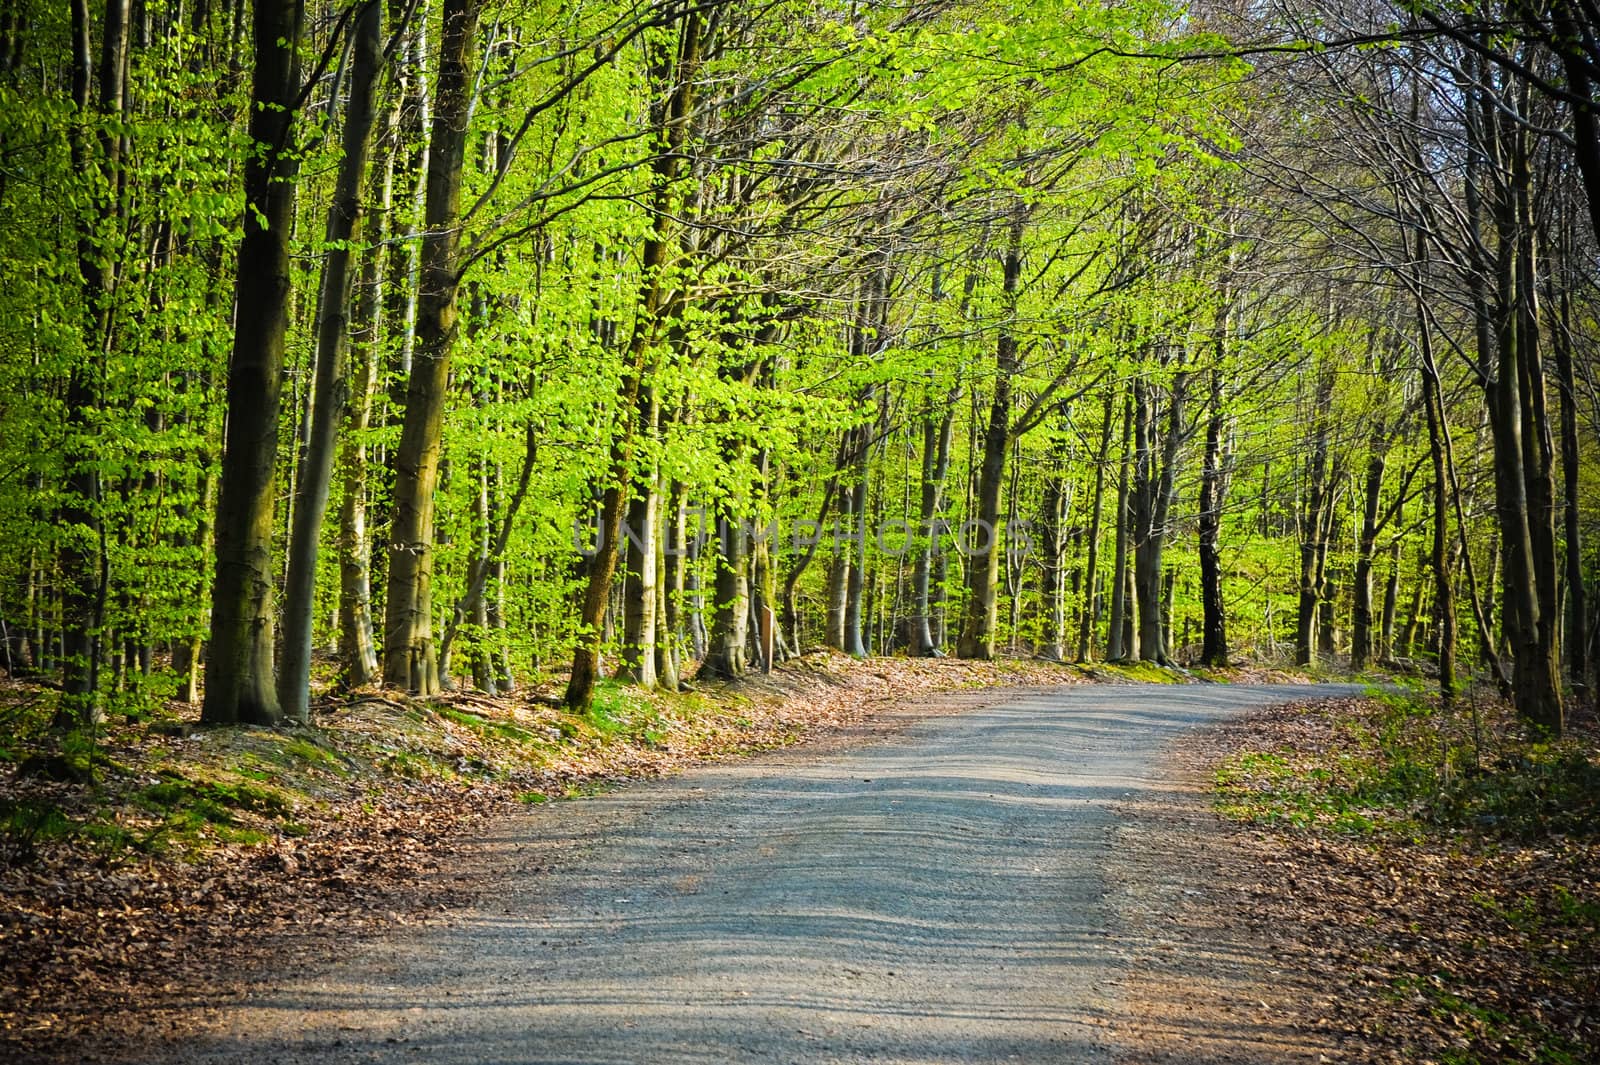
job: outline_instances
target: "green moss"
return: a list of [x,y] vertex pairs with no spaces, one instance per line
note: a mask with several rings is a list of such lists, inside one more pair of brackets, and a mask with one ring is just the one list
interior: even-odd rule
[[81,842],[107,857],[132,849],[144,849],[146,841],[140,840],[121,825],[92,816],[81,820],[74,818],[53,804],[27,800],[0,800],[0,852],[20,861],[32,861],[39,845],[52,842]]
[[445,706],[434,707],[436,713],[444,719],[468,728],[482,735],[498,737],[519,744],[538,744],[542,738],[536,734],[512,722],[487,718],[476,714]]
[[381,758],[378,764],[380,769],[394,776],[417,780],[455,780],[459,777],[454,769],[429,754],[400,750],[389,753]]
[[162,818],[162,825],[151,839],[156,845],[179,842],[192,846],[207,837],[230,843],[255,844],[271,838],[262,829],[240,821],[243,815],[253,815],[294,825],[289,819],[294,809],[294,800],[285,791],[246,779],[192,779],[169,766],[161,770],[161,780],[133,793],[130,797],[135,805]]
[[344,775],[349,771],[344,761],[333,751],[309,739],[300,737],[292,737],[284,740],[280,748],[284,755],[290,758]]
[[1135,661],[1102,662],[1080,668],[1085,676],[1094,679],[1110,676],[1141,683],[1174,684],[1186,682],[1189,678],[1180,671],[1162,666],[1155,663]]

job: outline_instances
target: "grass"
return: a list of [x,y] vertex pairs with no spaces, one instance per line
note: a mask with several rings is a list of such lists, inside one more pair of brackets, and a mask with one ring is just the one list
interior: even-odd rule
[[437,706],[434,711],[441,717],[486,736],[494,736],[513,743],[530,744],[542,743],[542,738],[534,733],[510,721],[492,719],[470,712],[446,706]]

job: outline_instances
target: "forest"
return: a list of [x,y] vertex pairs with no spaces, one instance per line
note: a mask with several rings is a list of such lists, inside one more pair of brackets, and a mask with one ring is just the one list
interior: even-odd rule
[[255,0],[10,0],[0,14],[0,610],[6,671],[58,687],[61,730],[169,700],[201,703],[204,723],[305,722],[318,693],[380,686],[417,695],[555,683],[580,711],[603,679],[666,690],[760,671],[818,645],[850,654],[1148,662],[1165,668],[1244,661],[1404,668],[1435,678],[1446,704],[1473,678],[1498,688],[1527,723],[1557,734],[1597,670],[1600,191],[1599,22],[1593,0],[1313,0],[996,4],[962,0]]

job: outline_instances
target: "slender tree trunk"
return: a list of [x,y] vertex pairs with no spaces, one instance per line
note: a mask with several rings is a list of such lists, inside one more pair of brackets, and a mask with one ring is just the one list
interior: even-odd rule
[[[102,487],[90,418],[99,404],[104,361],[114,345],[111,301],[117,286],[117,247],[123,212],[122,137],[110,124],[125,111],[129,39],[130,0],[107,0],[97,75],[90,45],[90,18],[86,0],[71,0],[71,26],[73,42],[72,84],[75,119],[70,132],[70,156],[73,170],[91,181],[88,214],[78,223],[77,256],[84,309],[83,349],[69,370],[65,400],[65,491],[56,522],[64,533],[56,556],[61,578],[62,638],[62,701],[56,724],[64,726],[87,725],[100,717],[100,670],[108,579],[107,532],[101,515]],[[96,116],[106,125],[95,134],[92,120]]]
[[1400,548],[1398,537],[1391,547],[1389,571],[1386,583],[1382,609],[1380,631],[1377,651],[1380,661],[1395,658],[1394,638],[1397,603],[1399,594]]
[[1372,656],[1373,627],[1372,578],[1375,544],[1378,531],[1383,481],[1386,465],[1387,436],[1385,427],[1380,423],[1374,427],[1368,438],[1368,457],[1364,485],[1361,529],[1359,534],[1353,584],[1351,667],[1355,672],[1366,668]]
[[1423,310],[1419,306],[1419,334],[1426,376],[1424,384],[1427,393],[1424,397],[1434,481],[1432,491],[1432,544],[1430,556],[1434,577],[1434,613],[1438,630],[1437,666],[1439,670],[1441,703],[1446,712],[1452,708],[1456,693],[1456,615],[1449,547],[1449,485],[1447,472],[1444,427],[1443,393],[1433,366],[1431,332]]
[[297,155],[292,139],[300,81],[298,57],[302,36],[303,0],[256,0],[252,30],[255,56],[249,127],[253,150],[246,156],[244,230],[238,254],[234,339],[227,386],[227,417],[216,524],[216,561],[202,722],[215,724],[277,722],[282,716],[273,678],[273,609],[272,534],[281,382],[291,289],[289,242],[295,211]]
[[[658,577],[659,501],[656,489],[658,478],[656,469],[650,469],[636,480],[635,493],[628,504],[626,537],[617,547],[626,552],[626,570],[623,582],[623,635],[618,678],[648,688],[657,685],[656,665]],[[648,437],[655,437],[660,426],[660,409],[652,387],[641,388],[638,413],[640,428]]]
[[1106,659],[1115,662],[1131,659],[1137,655],[1137,643],[1132,622],[1131,597],[1128,593],[1131,577],[1129,562],[1132,520],[1130,511],[1132,442],[1135,417],[1134,402],[1130,391],[1124,406],[1121,458],[1116,506],[1116,535],[1112,585],[1112,594]]
[[1225,423],[1222,372],[1218,365],[1210,373],[1209,412],[1200,490],[1198,539],[1203,618],[1201,663],[1208,666],[1227,666],[1229,657],[1226,632],[1226,616],[1222,585],[1222,570],[1220,558],[1221,517],[1226,489],[1222,445]]
[[325,228],[325,255],[316,321],[315,377],[310,432],[296,492],[284,602],[284,626],[277,695],[284,714],[300,724],[309,721],[309,693],[317,567],[321,536],[336,452],[338,424],[347,402],[348,309],[352,293],[351,247],[361,239],[362,195],[377,106],[383,36],[383,4],[370,0],[358,12],[352,30],[352,58],[341,160]]
[[1067,578],[1066,569],[1067,532],[1065,528],[1071,493],[1066,474],[1067,466],[1065,448],[1058,448],[1053,455],[1045,482],[1040,515],[1040,538],[1043,550],[1041,577],[1042,636],[1037,654],[1052,661],[1061,661],[1065,659]]
[[972,519],[977,523],[966,546],[973,556],[969,558],[966,613],[958,643],[958,655],[963,658],[991,659],[994,655],[1000,554],[1000,500],[1004,484],[1007,453],[1011,443],[1012,380],[1020,368],[1018,345],[1013,321],[1021,282],[1022,245],[1027,216],[1027,205],[1019,201],[1013,212],[1004,260],[1001,299],[1007,316],[996,342],[994,389],[984,435]]
[[[1503,549],[1503,623],[1512,658],[1514,702],[1525,720],[1558,734],[1564,722],[1559,683],[1559,663],[1553,636],[1554,618],[1545,613],[1553,594],[1542,587],[1546,571],[1553,581],[1553,552],[1547,560],[1542,525],[1551,523],[1552,514],[1535,509],[1544,499],[1540,434],[1549,430],[1537,420],[1543,412],[1542,383],[1537,350],[1537,313],[1524,282],[1531,272],[1529,241],[1524,240],[1515,193],[1503,191],[1494,207],[1499,240],[1496,276],[1498,298],[1493,319],[1497,339],[1494,377],[1489,391],[1498,517]],[[1526,151],[1513,145],[1513,186],[1526,184]]]
[[1558,379],[1561,437],[1561,460],[1563,479],[1563,503],[1562,508],[1566,594],[1566,624],[1562,645],[1566,653],[1568,674],[1575,689],[1584,690],[1589,682],[1588,601],[1584,578],[1580,504],[1580,442],[1576,403],[1577,391],[1570,331],[1573,318],[1570,287],[1563,287],[1558,303],[1560,326],[1554,331],[1553,343]]
[[474,45],[481,0],[443,0],[436,99],[430,135],[415,344],[400,444],[394,460],[395,478],[385,609],[384,682],[426,696],[441,689],[432,631],[432,581],[434,534],[434,500],[440,473],[443,416],[447,402],[451,358],[458,330],[460,206],[468,124],[473,101]]
[[1137,379],[1134,384],[1135,406],[1135,472],[1132,505],[1133,519],[1134,581],[1139,627],[1139,659],[1168,665],[1170,658],[1168,643],[1170,634],[1163,622],[1163,558],[1179,448],[1182,440],[1182,422],[1188,375],[1180,372],[1174,376],[1168,397],[1167,426],[1164,435],[1157,432],[1154,404],[1148,383]]
[[832,552],[827,577],[824,646],[843,652],[846,648],[849,574],[852,558],[849,546],[862,519],[855,507],[857,496],[854,485],[847,482],[847,476],[853,476],[854,457],[857,447],[865,449],[864,433],[856,429],[846,430],[839,454],[839,465],[835,477],[837,499],[836,514],[832,538]]
[[707,653],[701,664],[697,677],[737,678],[743,676],[748,669],[747,650],[750,612],[749,573],[750,539],[744,522],[736,518],[718,521],[717,537],[718,547],[714,584],[714,613]]
[[935,526],[942,503],[944,481],[948,473],[955,407],[960,395],[958,388],[950,391],[941,418],[925,420],[923,428],[923,456],[917,554],[912,577],[913,601],[912,635],[910,653],[915,657],[941,654],[940,644],[934,637],[930,583],[935,555],[940,549],[939,531]]
[[849,552],[845,594],[843,625],[843,651],[855,657],[864,657],[869,653],[863,638],[863,598],[866,576],[867,541],[871,533],[866,515],[870,475],[869,458],[872,448],[870,432],[864,432],[865,441],[856,459],[855,483],[850,490],[852,495],[851,512],[854,525],[847,548]]
[[1316,565],[1317,609],[1317,642],[1319,655],[1330,660],[1336,653],[1335,602],[1337,591],[1329,566],[1329,560],[1337,531],[1337,485],[1342,479],[1342,472],[1335,464],[1324,509],[1325,519],[1323,531],[1319,537]]
[[1080,662],[1090,662],[1093,657],[1093,635],[1098,612],[1099,586],[1099,543],[1101,532],[1106,475],[1114,411],[1114,389],[1108,386],[1103,401],[1101,444],[1095,463],[1094,487],[1085,571],[1084,594],[1080,616],[1076,659]]
[[1312,665],[1316,659],[1316,622],[1320,594],[1319,561],[1323,556],[1322,538],[1325,526],[1325,511],[1330,493],[1328,485],[1329,434],[1328,419],[1334,381],[1332,371],[1324,368],[1318,378],[1314,403],[1314,425],[1307,471],[1307,501],[1301,516],[1300,571],[1296,637],[1296,665]]
[[348,393],[340,466],[343,477],[339,545],[340,583],[339,616],[341,666],[345,683],[354,689],[368,685],[380,678],[371,607],[371,544],[368,505],[368,433],[371,427],[374,394],[378,383],[381,342],[385,332],[386,283],[391,252],[382,245],[382,238],[389,233],[402,94],[391,86],[389,109],[374,148],[377,155],[372,168],[373,196],[378,208],[364,257],[352,323],[353,376]]
[[679,691],[682,684],[680,657],[682,642],[681,621],[685,547],[684,489],[681,483],[673,481],[658,487],[658,493],[664,494],[664,510],[661,534],[658,538],[658,629],[656,647],[657,673],[660,686],[669,691]]

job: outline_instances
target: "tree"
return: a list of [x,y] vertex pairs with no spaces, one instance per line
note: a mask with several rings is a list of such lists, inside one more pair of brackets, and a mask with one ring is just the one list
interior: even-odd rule
[[249,134],[253,149],[245,164],[245,215],[238,257],[234,345],[228,368],[226,441],[223,452],[216,525],[216,563],[202,720],[208,723],[276,723],[282,716],[273,674],[275,580],[272,570],[272,530],[282,371],[291,287],[290,243],[297,191],[296,119],[302,104],[299,59],[304,11],[302,0],[257,0],[252,31],[254,57]]

